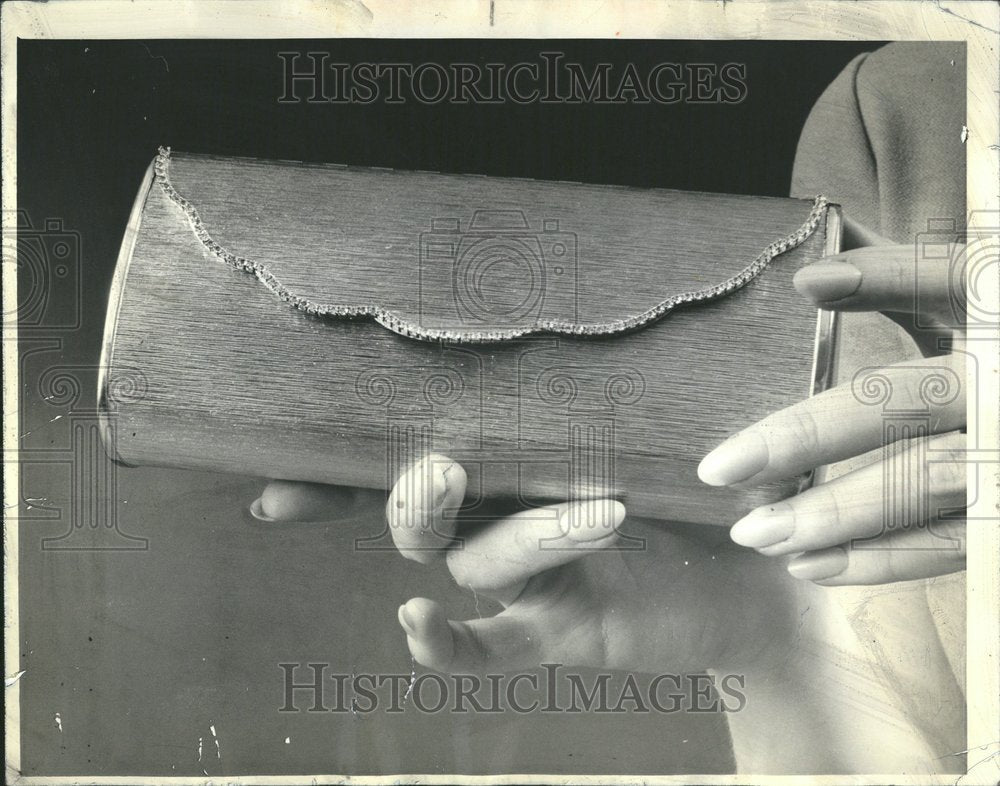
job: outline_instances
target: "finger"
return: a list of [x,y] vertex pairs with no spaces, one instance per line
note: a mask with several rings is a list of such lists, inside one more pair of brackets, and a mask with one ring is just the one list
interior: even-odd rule
[[[918,299],[922,304],[908,312],[881,309],[882,313],[905,329],[912,337],[924,356],[933,356],[951,351],[956,339],[954,325],[961,320],[950,310],[944,320],[927,312],[927,297],[918,293]],[[842,249],[845,252],[869,246],[892,246],[893,242],[845,215],[844,219]],[[811,298],[821,307],[832,309],[853,310],[848,307],[841,309],[839,305],[825,303],[816,297],[817,293],[809,293],[809,285],[800,279],[801,291]],[[922,311],[919,316],[911,312],[914,310]],[[805,278],[816,273],[802,274]],[[937,304],[933,310],[938,310]],[[964,282],[959,285],[964,287]]]
[[893,241],[881,235],[848,215],[844,213],[843,220],[841,250],[845,251],[863,247],[881,245],[892,245]]
[[768,557],[816,550],[879,534],[888,524],[915,527],[939,516],[965,507],[967,462],[963,461],[966,435],[955,433],[909,445],[877,462],[810,489],[790,499],[756,509],[735,524],[730,533],[732,540],[741,545],[759,550]]
[[860,385],[844,384],[772,414],[729,439],[706,456],[697,469],[702,481],[715,487],[740,483],[763,483],[793,476],[832,462],[860,455],[908,434],[906,430],[885,431],[883,406],[891,396],[894,409],[912,409],[925,416],[931,433],[944,433],[961,429],[965,423],[964,354],[956,354],[935,358],[923,359],[888,367],[871,376],[882,398],[876,402]]
[[590,500],[573,502],[522,511],[496,521],[466,539],[462,545],[449,551],[447,557],[449,569],[458,584],[497,598],[503,602],[511,602],[510,592],[500,594],[504,590],[520,587],[535,574],[580,558],[584,554],[609,547],[616,542],[617,528],[624,519],[626,512],[622,503],[612,500]]
[[869,585],[928,578],[964,570],[966,550],[965,521],[937,521],[920,528],[890,532],[884,536],[849,547],[838,547],[806,553],[791,560],[787,569],[792,576],[826,586]]
[[432,454],[418,461],[401,476],[392,491],[386,504],[386,517],[394,543],[404,557],[425,564],[431,562],[451,545],[455,527],[455,514],[465,496],[467,477],[463,468],[450,458],[437,454]]
[[313,522],[339,520],[353,515],[377,497],[376,493],[366,489],[282,480],[273,480],[265,487],[260,497],[251,504],[250,513],[259,520],[269,522]]
[[961,277],[952,275],[955,255],[960,253],[960,247],[954,246],[949,254],[938,258],[917,260],[915,245],[889,245],[866,247],[843,252],[802,268],[795,275],[793,282],[797,290],[823,309],[845,311],[886,311],[913,314],[919,310],[937,321],[958,326],[958,314],[962,313],[965,295]]
[[414,598],[399,608],[398,621],[406,633],[409,650],[414,659],[426,667],[446,673],[473,673],[487,671],[509,671],[520,668],[537,667],[541,660],[542,634],[529,616],[504,612],[494,617],[466,622],[449,620],[441,606],[435,602],[424,598]]

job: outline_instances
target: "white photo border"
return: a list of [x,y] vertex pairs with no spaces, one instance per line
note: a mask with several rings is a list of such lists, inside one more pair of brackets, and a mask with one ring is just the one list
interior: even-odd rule
[[[351,0],[186,0],[52,0],[45,2],[13,1],[2,4],[2,194],[4,247],[16,229],[17,189],[17,39],[360,38],[714,39],[719,40],[965,41],[967,48],[967,112],[965,141],[967,154],[967,201],[969,214],[1000,216],[1000,4],[975,0],[682,0],[590,0],[539,2],[528,0]],[[1000,775],[1000,527],[996,526],[1000,504],[1000,426],[994,412],[970,413],[969,431],[977,433],[979,446],[990,446],[991,467],[969,514],[967,562],[967,728],[969,772],[958,778],[958,784],[997,783]],[[357,776],[336,775],[187,777],[46,777],[20,776],[19,684],[15,678],[5,689],[6,781],[13,784],[295,784],[308,777],[315,784],[464,783],[692,783],[747,784],[765,780],[754,775],[598,776],[525,774],[512,776],[413,775]],[[4,648],[9,671],[18,664],[18,506],[4,506]],[[982,372],[969,380],[978,387],[978,401],[998,402],[1000,343],[996,329],[983,333],[968,347]],[[766,782],[830,784],[897,783],[957,783],[955,776],[868,775],[768,777]],[[18,411],[17,327],[5,312],[3,352],[5,412]],[[996,264],[991,276],[980,280],[980,311],[1000,314]],[[4,468],[4,501],[18,499],[19,469],[12,463]],[[16,265],[5,257],[1,276],[5,298],[16,297]],[[4,449],[17,450],[17,418],[4,418]],[[970,464],[970,482],[978,466]]]

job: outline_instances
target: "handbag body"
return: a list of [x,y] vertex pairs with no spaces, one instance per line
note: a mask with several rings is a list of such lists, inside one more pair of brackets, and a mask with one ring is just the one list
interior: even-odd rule
[[622,500],[632,515],[727,526],[753,507],[793,494],[809,481],[804,477],[747,489],[709,488],[695,474],[700,459],[730,434],[827,386],[832,366],[834,314],[820,312],[792,289],[795,270],[839,250],[840,218],[838,206],[809,201],[189,155],[160,150],[142,183],[120,253],[109,304],[99,395],[107,452],[122,464],[165,466],[388,489],[408,463],[431,452],[455,458],[469,473],[469,508],[499,496],[529,507],[554,500],[611,496]]

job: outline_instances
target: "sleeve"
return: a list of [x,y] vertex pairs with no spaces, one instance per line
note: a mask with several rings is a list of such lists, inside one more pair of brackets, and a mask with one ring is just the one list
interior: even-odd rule
[[927,231],[931,222],[953,221],[958,229],[965,223],[965,48],[960,42],[900,42],[856,57],[826,90],[812,110],[799,140],[792,180],[792,196],[809,198],[820,192],[843,206],[845,213],[861,223],[900,243],[912,242],[916,233]]
[[865,128],[856,91],[857,73],[870,54],[865,53],[853,59],[824,92],[809,115],[799,140],[792,177],[791,196],[799,198],[811,198],[821,193],[848,209],[853,217],[868,226],[875,227],[878,223],[878,187],[875,161]]

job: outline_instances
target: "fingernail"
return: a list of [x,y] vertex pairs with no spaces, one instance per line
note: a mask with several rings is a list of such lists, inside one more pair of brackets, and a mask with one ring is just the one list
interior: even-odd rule
[[424,526],[429,526],[431,522],[425,520],[429,513],[432,518],[443,505],[448,489],[446,473],[454,464],[429,463],[425,460],[417,463],[402,476],[394,489],[387,506],[387,519],[396,526],[413,527],[419,523]]
[[416,637],[416,630],[414,622],[411,617],[405,603],[399,607],[398,614],[398,620],[406,632],[409,636]]
[[786,502],[755,509],[736,523],[730,531],[730,537],[735,543],[749,548],[760,549],[775,545],[788,539],[795,532],[795,523],[794,512]]
[[261,497],[252,502],[249,509],[252,516],[260,521],[269,522],[274,522],[278,520],[266,515],[263,511]]
[[571,540],[579,542],[592,542],[614,534],[626,516],[626,509],[622,503],[612,500],[597,500],[570,504],[561,513],[559,523],[561,531]]
[[802,580],[819,581],[837,576],[845,570],[849,561],[846,551],[841,546],[820,551],[804,554],[791,560],[787,568],[789,573],[794,577]]
[[[416,510],[425,513],[437,511],[443,504],[447,491],[447,481],[446,472],[453,464],[443,465],[437,462],[432,462],[429,467],[424,464],[415,467],[415,471],[421,473],[419,479],[415,480],[415,484],[418,489],[416,502]],[[423,488],[425,479],[429,476],[429,488]]]
[[749,431],[734,436],[708,454],[700,463],[698,469],[698,476],[704,483],[714,486],[723,486],[746,480],[757,474],[767,466],[769,455],[767,444],[763,437],[757,432]]
[[793,283],[797,289],[812,299],[822,302],[836,301],[854,294],[860,287],[862,280],[862,273],[858,268],[847,262],[821,262],[800,269],[794,276]]

